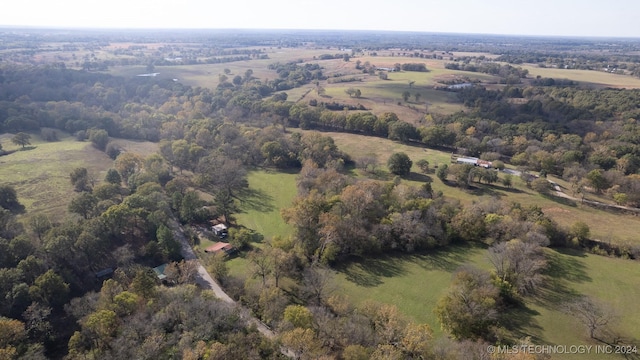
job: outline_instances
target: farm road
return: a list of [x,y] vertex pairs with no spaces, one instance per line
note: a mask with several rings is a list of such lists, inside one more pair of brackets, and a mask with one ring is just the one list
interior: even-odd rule
[[[196,280],[197,284],[204,288],[212,290],[216,296],[223,301],[237,307],[240,312],[242,318],[249,324],[254,324],[259,332],[269,339],[276,339],[276,334],[258,319],[252,316],[249,310],[235,302],[214,280],[199,261],[193,250],[187,240],[184,234],[184,230],[175,220],[170,223],[175,237],[180,241],[181,247],[181,254],[185,260],[194,260],[198,262],[198,275]],[[288,349],[282,348],[281,351],[285,356],[294,357],[293,353]]]

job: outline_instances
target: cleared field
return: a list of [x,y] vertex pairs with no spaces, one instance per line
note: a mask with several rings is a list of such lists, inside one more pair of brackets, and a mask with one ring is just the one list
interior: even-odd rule
[[[589,339],[587,329],[576,320],[560,311],[561,302],[571,295],[587,295],[603,303],[614,311],[616,318],[611,325],[611,330],[622,338],[626,344],[631,343],[640,346],[640,309],[637,305],[637,299],[640,294],[640,263],[626,260],[605,257],[568,250],[558,251],[549,250],[548,254],[550,261],[549,275],[550,280],[540,294],[526,303],[530,313],[526,316],[526,323],[521,329],[523,335],[529,335],[537,343],[560,345],[602,345],[602,343]],[[584,354],[558,356],[553,358],[574,360],[587,359],[597,360],[606,358],[617,359],[626,358],[621,355]]]
[[237,223],[262,234],[268,239],[276,235],[285,237],[293,233],[293,229],[290,225],[286,224],[280,215],[280,209],[290,207],[293,200],[297,193],[296,182],[297,173],[285,173],[266,170],[255,170],[248,173],[249,190],[246,194],[242,196],[241,207],[241,212],[236,215]]
[[[66,213],[68,204],[75,194],[69,179],[69,175],[74,168],[81,167],[87,168],[90,175],[98,181],[102,181],[108,169],[112,167],[113,161],[103,152],[96,149],[87,142],[78,142],[72,137],[65,137],[57,142],[44,142],[36,135],[32,135],[32,146],[5,156],[0,157],[0,183],[8,184],[15,187],[20,201],[26,208],[26,216],[36,213],[42,213],[47,215],[53,220],[57,221],[62,220]],[[146,155],[158,146],[156,144],[118,139],[115,141],[126,149]],[[0,137],[4,150],[20,149],[16,145],[12,144],[10,140],[13,135],[5,134]]]
[[[293,232],[293,227],[285,223],[280,214],[280,209],[290,207],[292,200],[297,195],[296,180],[297,174],[276,172],[265,170],[253,170],[248,175],[249,187],[250,191],[245,194],[241,203],[241,213],[235,215],[238,224],[261,233],[267,240],[275,236],[290,236]],[[243,253],[227,261],[230,275],[235,277],[244,278],[248,277],[249,261],[245,258]],[[202,242],[201,248],[208,246],[214,242]],[[251,244],[260,248],[262,244]]]
[[488,269],[490,265],[486,257],[486,251],[480,247],[468,246],[452,246],[444,251],[435,251],[427,254],[413,255],[390,255],[351,262],[343,266],[339,266],[335,277],[338,287],[338,292],[347,296],[352,303],[356,306],[366,300],[371,300],[396,305],[402,313],[416,322],[429,324],[436,336],[442,335],[442,330],[436,316],[432,310],[440,297],[444,295],[451,282],[453,272],[461,266],[468,265]]
[[636,78],[631,76],[608,73],[603,71],[587,70],[560,69],[552,68],[541,68],[534,65],[522,65],[521,68],[529,70],[529,76],[534,78],[538,76],[550,78],[565,79],[573,80],[578,82],[592,85],[596,87],[626,88],[631,89],[640,88],[640,78]]
[[[538,295],[525,301],[526,308],[508,313],[506,323],[516,338],[530,337],[535,344],[564,345],[603,345],[589,339],[587,330],[576,320],[559,310],[562,303],[573,296],[587,294],[597,300],[609,304],[620,316],[611,328],[629,342],[639,342],[636,334],[640,334],[640,312],[636,300],[640,293],[640,263],[627,260],[615,259],[573,251],[558,251],[549,249],[547,253],[550,260],[550,266],[548,270],[549,280]],[[455,270],[462,265],[470,265],[489,270],[491,266],[487,259],[487,250],[471,246],[464,247],[452,246],[445,250],[419,255],[391,255],[349,263],[339,268],[336,277],[340,292],[348,296],[351,302],[356,305],[368,299],[396,305],[407,316],[417,322],[430,324],[436,338],[443,335],[438,320],[432,310],[440,297],[446,293]],[[623,356],[604,356],[600,354],[576,354],[572,355],[555,355],[552,359],[623,359]]]

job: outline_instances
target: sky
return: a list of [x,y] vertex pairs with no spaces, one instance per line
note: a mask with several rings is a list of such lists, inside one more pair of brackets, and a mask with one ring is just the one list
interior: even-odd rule
[[0,26],[21,26],[91,28],[147,28],[278,29],[382,30],[521,35],[612,37],[629,37],[640,38],[640,0],[612,0],[606,1],[584,0],[412,0],[367,0],[196,0],[8,0],[0,9]]

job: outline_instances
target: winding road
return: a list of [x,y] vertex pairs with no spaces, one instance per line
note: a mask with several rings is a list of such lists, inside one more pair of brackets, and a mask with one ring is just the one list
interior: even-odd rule
[[[271,329],[258,319],[251,315],[250,311],[233,300],[215,281],[200,262],[186,238],[184,234],[184,230],[177,221],[173,220],[170,224],[174,233],[175,238],[179,240],[181,245],[181,254],[185,260],[194,260],[198,262],[198,275],[196,279],[196,283],[203,288],[212,290],[216,296],[223,301],[236,307],[239,311],[242,319],[246,321],[248,325],[255,325],[258,331],[266,337],[270,339],[274,339],[278,336]],[[281,348],[281,353],[286,356],[290,357],[294,357],[293,351],[285,348]]]

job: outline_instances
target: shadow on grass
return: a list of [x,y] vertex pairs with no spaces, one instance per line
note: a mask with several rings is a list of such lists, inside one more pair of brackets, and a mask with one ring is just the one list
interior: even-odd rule
[[517,341],[524,338],[529,337],[533,343],[544,343],[543,339],[540,336],[544,330],[536,321],[535,317],[541,314],[537,311],[529,308],[524,305],[508,309],[505,313],[503,318],[507,320],[503,324],[508,331],[511,337],[513,337],[513,341]]
[[476,196],[489,196],[499,198],[506,196],[501,192],[497,190],[502,190],[502,188],[494,188],[489,185],[475,184],[477,185],[471,185],[465,190],[469,193]]
[[338,267],[337,270],[345,274],[347,280],[363,287],[374,287],[383,283],[382,279],[400,276],[406,273],[406,270],[401,266],[401,262],[397,261],[394,256],[382,256],[374,258],[360,259],[348,262]]
[[274,200],[272,196],[259,189],[253,189],[249,188],[247,189],[243,189],[238,195],[244,212],[251,210],[259,212],[268,212],[272,211],[276,208],[273,204]]
[[560,204],[572,207],[577,207],[577,203],[574,200],[562,197],[550,195],[548,194],[543,194],[542,196],[546,199],[553,201]]
[[393,179],[394,175],[382,169],[376,169],[373,171],[367,172],[363,172],[370,178],[376,180],[385,181],[389,181]]
[[19,149],[16,151],[28,151],[33,150],[37,148],[37,146],[33,145],[31,146],[26,146]]
[[472,255],[471,252],[482,249],[482,245],[462,244],[460,245],[451,245],[441,249],[435,249],[422,254],[411,255],[412,261],[427,270],[440,270],[449,272],[453,272],[465,264]]
[[565,249],[560,249],[555,253],[551,252],[547,254],[547,258],[548,264],[544,274],[547,276],[545,283],[540,287],[538,292],[534,295],[532,300],[541,306],[551,309],[555,309],[580,295],[576,290],[571,287],[572,283],[591,282],[592,278],[586,273],[586,266],[578,259],[585,256],[583,252],[577,250]]
[[337,268],[338,271],[346,275],[347,280],[363,287],[374,287],[383,283],[383,279],[399,276],[406,274],[406,269],[402,266],[403,260],[408,260],[429,271],[436,270],[449,272],[453,272],[468,262],[472,252],[477,250],[481,250],[482,245],[452,245],[444,249],[434,250],[421,254],[393,254],[366,259],[358,258],[344,263]]
[[413,172],[411,172],[406,176],[404,177],[405,179],[413,181],[422,182],[426,182],[430,183],[434,180],[429,176],[425,174]]

